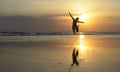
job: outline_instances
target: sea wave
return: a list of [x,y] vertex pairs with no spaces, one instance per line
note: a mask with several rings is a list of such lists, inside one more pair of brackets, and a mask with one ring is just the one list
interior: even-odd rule
[[[0,32],[0,36],[33,36],[46,35],[74,35],[72,32]],[[78,32],[76,35],[120,35],[120,32]]]

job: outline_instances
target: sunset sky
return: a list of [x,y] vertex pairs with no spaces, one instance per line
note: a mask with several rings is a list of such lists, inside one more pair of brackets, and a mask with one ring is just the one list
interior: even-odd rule
[[120,32],[120,8],[119,3],[120,5],[120,0],[0,0],[0,31],[17,31],[41,32],[46,32],[50,31],[55,32],[62,32],[71,31],[72,20],[69,15],[68,13],[71,12],[74,16],[75,17],[80,17],[80,20],[85,22],[85,24],[80,24],[80,30],[83,31],[87,31],[112,32]]

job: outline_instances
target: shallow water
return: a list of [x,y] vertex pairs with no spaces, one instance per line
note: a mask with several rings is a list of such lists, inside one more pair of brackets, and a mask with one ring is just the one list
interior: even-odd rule
[[75,48],[79,49],[79,59],[80,65],[78,66],[74,66],[71,70],[71,72],[120,72],[120,68],[119,70],[120,64],[120,56],[119,58],[120,52],[120,35],[50,35],[46,36],[0,36],[0,72],[68,72],[68,70],[72,62],[72,52],[73,48]]

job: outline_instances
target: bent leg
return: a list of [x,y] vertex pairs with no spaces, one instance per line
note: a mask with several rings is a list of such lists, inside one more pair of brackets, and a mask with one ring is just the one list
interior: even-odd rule
[[76,31],[79,32],[79,26],[76,26]]

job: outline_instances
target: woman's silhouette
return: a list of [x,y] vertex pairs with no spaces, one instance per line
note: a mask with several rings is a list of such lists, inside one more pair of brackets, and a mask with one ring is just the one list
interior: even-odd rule
[[76,34],[76,32],[79,32],[79,25],[78,27],[77,23],[85,23],[81,21],[80,22],[78,16],[75,20],[69,11],[69,14],[73,20],[73,22],[72,29],[74,34]]

